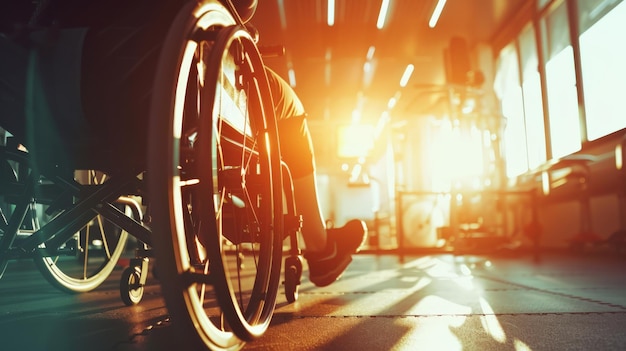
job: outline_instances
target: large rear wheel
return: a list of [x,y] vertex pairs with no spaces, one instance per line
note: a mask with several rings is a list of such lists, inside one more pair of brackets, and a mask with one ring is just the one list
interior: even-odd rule
[[187,340],[211,349],[237,349],[265,332],[273,315],[280,278],[282,249],[282,188],[277,134],[271,98],[264,66],[253,40],[244,28],[237,25],[226,9],[218,1],[207,1],[200,4],[188,4],[175,19],[163,49],[155,86],[150,135],[148,176],[154,245],[163,292],[174,323]]

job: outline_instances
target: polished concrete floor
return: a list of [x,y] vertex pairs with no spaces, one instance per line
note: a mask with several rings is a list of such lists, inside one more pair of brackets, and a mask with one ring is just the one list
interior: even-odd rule
[[[481,255],[423,254],[400,257],[394,254],[359,253],[341,280],[326,288],[314,288],[305,277],[297,303],[287,304],[282,294],[271,326],[263,337],[244,346],[248,350],[626,350],[626,257],[608,251],[572,254],[561,252],[544,253],[537,262],[529,255]],[[70,295],[59,292],[43,280],[30,261],[12,261],[0,283],[0,351],[59,350],[186,350],[184,341],[177,338],[162,299],[157,281],[150,279],[143,301],[135,307],[124,307],[118,292],[120,268],[97,290],[86,294]]]

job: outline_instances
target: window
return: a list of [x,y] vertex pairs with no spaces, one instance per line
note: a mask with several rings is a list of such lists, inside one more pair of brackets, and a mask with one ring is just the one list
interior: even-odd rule
[[525,116],[526,134],[526,141],[528,156],[528,166],[532,169],[537,167],[546,161],[546,143],[540,77],[538,70],[538,60],[535,33],[533,26],[529,24],[522,32],[519,38],[519,47],[521,60],[523,103]]
[[528,159],[526,149],[526,132],[524,120],[522,93],[519,78],[519,67],[517,55],[514,44],[510,44],[501,51],[498,60],[497,72],[494,84],[494,89],[500,100],[502,105],[502,112],[506,122],[505,123],[503,135],[504,149],[503,153],[506,161],[506,173],[508,177],[512,177],[522,174],[528,170]]
[[587,129],[589,140],[594,140],[626,127],[626,104],[624,92],[624,86],[626,82],[626,46],[622,45],[623,35],[626,31],[626,3],[622,2],[612,9],[607,8],[616,1],[601,1],[579,0],[580,22],[581,35],[579,39],[581,55],[581,63],[584,86],[585,106]]
[[542,22],[546,59],[546,77],[550,134],[550,142],[552,149],[552,157],[557,158],[562,157],[577,151],[581,149],[580,115],[579,115],[573,54],[573,50],[570,44],[566,4],[565,1],[547,16]]

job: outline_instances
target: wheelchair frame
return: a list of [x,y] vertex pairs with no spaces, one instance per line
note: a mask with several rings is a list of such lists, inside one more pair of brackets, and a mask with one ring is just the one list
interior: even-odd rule
[[[289,255],[285,257],[284,284],[287,302],[297,300],[303,262],[297,242],[302,220],[296,211],[289,168],[281,160],[272,99],[260,52],[230,0],[187,1],[170,25],[160,56],[155,78],[147,140],[146,167],[116,170],[94,168],[84,171],[93,182],[78,181],[76,169],[38,168],[37,151],[18,151],[15,144],[5,146],[0,153],[1,198],[3,202],[0,243],[0,277],[10,259],[33,257],[44,275],[54,285],[69,292],[84,292],[94,289],[108,277],[124,249],[128,234],[136,239],[138,246],[120,281],[121,298],[126,305],[139,303],[147,280],[149,258],[156,258],[158,276],[167,307],[179,332],[194,349],[230,350],[239,348],[263,334],[270,324],[281,279],[284,238],[290,237]],[[101,254],[96,268],[88,265],[95,252]],[[42,206],[52,217],[39,224]],[[90,238],[103,243],[104,248],[91,249]],[[71,260],[78,256],[78,279],[70,274],[76,268]]]

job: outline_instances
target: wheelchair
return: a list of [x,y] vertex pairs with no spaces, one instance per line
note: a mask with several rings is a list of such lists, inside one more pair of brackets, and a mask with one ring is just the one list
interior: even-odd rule
[[[22,143],[9,141],[0,151],[0,273],[5,271],[9,260],[33,257],[43,275],[55,286],[69,292],[86,292],[94,289],[107,279],[125,252],[130,238],[138,245],[120,281],[120,297],[126,305],[140,303],[147,279],[150,259],[155,258],[154,273],[161,286],[165,302],[181,341],[195,349],[234,350],[262,335],[268,328],[275,308],[281,281],[288,302],[296,302],[302,271],[302,260],[297,241],[302,219],[297,214],[289,168],[281,159],[273,102],[260,50],[231,0],[185,1],[167,24],[149,96],[149,113],[139,125],[145,125],[136,138],[107,138],[82,132],[80,140],[68,144],[68,138],[49,138],[45,128],[34,127]],[[52,95],[49,86],[38,80],[47,55],[30,48],[26,103],[28,118],[40,121],[46,113],[53,124],[74,127],[60,122],[58,116],[39,107],[48,103]],[[114,120],[118,133],[127,137],[126,120]]]

